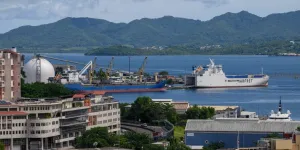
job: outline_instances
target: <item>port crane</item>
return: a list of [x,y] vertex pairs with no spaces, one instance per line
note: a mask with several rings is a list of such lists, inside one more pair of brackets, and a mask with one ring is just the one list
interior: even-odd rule
[[139,82],[142,82],[143,75],[144,73],[144,69],[147,62],[147,57],[148,59],[147,55],[144,59],[144,60],[141,67],[140,67],[138,72],[139,78]]
[[106,75],[107,81],[111,75],[112,68],[114,64],[114,57],[112,57],[112,58],[107,69],[106,70]]

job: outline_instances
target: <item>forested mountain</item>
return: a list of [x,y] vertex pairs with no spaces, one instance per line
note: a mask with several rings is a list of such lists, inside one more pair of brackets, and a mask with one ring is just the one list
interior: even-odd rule
[[208,21],[203,21],[166,16],[158,19],[146,19],[135,20],[129,23],[113,23],[105,20],[88,18],[66,18],[53,23],[37,26],[23,26],[0,35],[0,47],[7,47],[16,46],[19,50],[28,52],[36,50],[38,51],[77,50],[87,50],[98,47],[105,47],[113,45],[130,45],[138,47],[153,46],[179,46],[186,45],[191,46],[214,45],[218,44],[223,45],[251,43],[279,40],[292,40],[300,36],[300,11],[278,14],[273,14],[263,18],[244,11],[237,13],[227,13],[216,17]]

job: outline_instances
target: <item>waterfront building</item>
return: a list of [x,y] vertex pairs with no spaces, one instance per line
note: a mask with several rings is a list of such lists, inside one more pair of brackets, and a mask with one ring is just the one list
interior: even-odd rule
[[206,106],[200,105],[197,107],[210,107],[215,109],[216,116],[215,114],[214,118],[239,118],[240,116],[240,107],[238,106],[214,106],[216,105]]
[[240,118],[258,118],[258,114],[257,116],[256,112],[244,111],[242,111],[240,115]]
[[0,50],[0,99],[4,99],[8,101],[14,101],[20,98],[21,96],[21,91],[20,87],[21,83],[20,78],[21,80],[21,68],[23,65],[22,55],[19,52],[18,54],[16,48],[12,47],[14,48]]
[[213,142],[225,142],[225,148],[229,148],[250,147],[256,146],[256,143],[259,139],[264,138],[268,135],[274,133],[278,133],[279,137],[286,138],[291,138],[295,131],[298,126],[300,126],[300,121],[290,121],[286,122],[272,121],[260,120],[257,118],[219,118],[212,120],[188,120],[186,125],[185,132],[185,144],[191,147],[198,146],[205,146]]
[[117,102],[111,97],[102,96],[106,93],[92,92],[94,93],[76,94],[72,96],[50,99],[23,99],[19,100],[14,103],[2,101],[0,103],[0,140],[4,143],[6,147],[10,147],[10,149],[22,149],[26,150],[31,149],[47,149],[72,147],[74,144],[74,139],[93,127],[108,127],[109,132],[120,133],[120,110]]

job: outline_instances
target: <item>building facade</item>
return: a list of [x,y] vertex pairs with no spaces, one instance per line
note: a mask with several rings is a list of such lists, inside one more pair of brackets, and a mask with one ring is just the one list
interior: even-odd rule
[[22,59],[22,55],[16,52],[16,48],[10,48],[12,49],[8,49],[0,50],[0,99],[4,99],[8,101],[14,101],[20,98],[21,96],[21,91],[20,86],[21,88],[21,83],[20,78],[21,80],[21,68],[23,64]]
[[191,146],[206,146],[213,142],[224,142],[226,148],[251,147],[256,146],[256,142],[262,138],[266,138],[268,134],[277,133],[279,137],[286,138],[291,138],[296,128],[300,125],[299,121],[282,122],[274,121],[270,121],[260,120],[256,118],[255,119],[247,118],[219,118],[221,119],[207,120],[188,120],[185,130],[185,144]]
[[[85,131],[95,127],[108,127],[110,133],[111,132],[120,133],[120,111],[118,103],[111,97],[108,98],[101,95],[96,95],[92,93],[86,94],[78,94],[71,97],[66,97],[59,99],[26,99],[20,100],[14,103],[4,102],[5,101],[0,102],[0,141],[2,141],[8,149],[25,150],[61,148],[73,147],[75,138],[82,135]],[[98,120],[94,122],[93,118],[97,112]],[[104,109],[95,109],[98,111],[93,111],[95,106],[99,106]]]

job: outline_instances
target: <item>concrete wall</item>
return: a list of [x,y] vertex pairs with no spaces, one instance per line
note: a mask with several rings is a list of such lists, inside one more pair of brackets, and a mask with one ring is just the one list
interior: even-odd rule
[[[224,142],[225,144],[225,148],[236,148],[237,146],[237,141],[238,133],[236,132],[210,132],[186,132],[185,135],[185,143],[186,145],[197,146],[205,146],[213,142]],[[240,132],[239,135],[239,146],[242,147],[251,147],[256,146],[256,142],[262,138],[266,137],[269,133],[244,133]],[[280,136],[283,136],[281,133]]]

